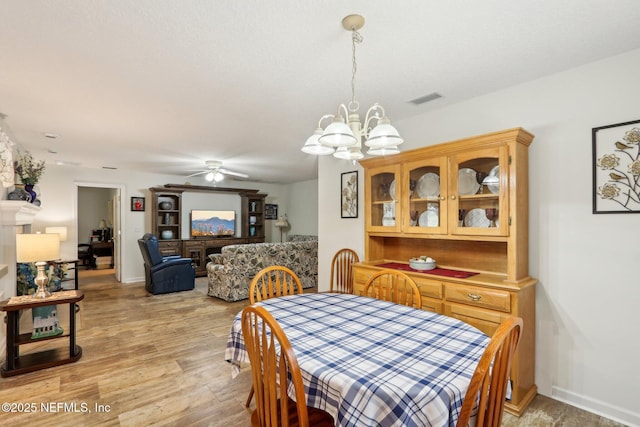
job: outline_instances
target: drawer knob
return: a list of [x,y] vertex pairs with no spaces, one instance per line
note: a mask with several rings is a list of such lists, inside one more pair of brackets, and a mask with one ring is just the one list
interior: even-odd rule
[[479,301],[481,299],[481,295],[471,293],[470,291],[467,295],[470,300],[475,301]]

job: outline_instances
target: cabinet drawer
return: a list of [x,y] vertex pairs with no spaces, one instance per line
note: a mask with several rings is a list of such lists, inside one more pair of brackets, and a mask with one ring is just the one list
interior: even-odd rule
[[459,304],[451,304],[447,303],[445,306],[445,312],[444,314],[462,321],[475,327],[491,337],[500,324],[508,316],[497,312],[472,307]]
[[445,291],[445,297],[447,301],[453,301],[474,306],[498,310],[509,313],[511,311],[510,296],[509,292],[479,287],[460,285],[447,285]]
[[422,301],[422,309],[426,311],[434,312],[440,314],[444,313],[443,312],[443,304],[441,300],[434,299],[430,298],[424,298],[423,296]]
[[414,280],[418,287],[422,296],[427,297],[442,299],[443,294],[441,282],[412,276],[413,281]]

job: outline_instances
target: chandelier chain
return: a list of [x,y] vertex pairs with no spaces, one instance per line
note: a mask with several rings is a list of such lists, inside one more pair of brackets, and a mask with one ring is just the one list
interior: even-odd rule
[[349,111],[353,112],[357,112],[359,108],[359,104],[355,98],[355,79],[357,70],[356,53],[356,43],[362,43],[363,39],[360,33],[354,28],[352,28],[352,75],[351,84],[352,98],[349,104]]

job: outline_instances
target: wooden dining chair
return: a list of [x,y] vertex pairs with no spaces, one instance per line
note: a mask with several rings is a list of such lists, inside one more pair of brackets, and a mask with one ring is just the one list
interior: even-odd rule
[[[252,377],[256,400],[256,408],[251,414],[251,425],[264,427],[287,426],[315,427],[334,426],[334,421],[331,415],[324,411],[306,405],[306,397],[300,369],[296,356],[286,335],[274,317],[263,307],[252,305],[246,307],[242,312],[242,334],[251,365]],[[287,391],[292,383],[295,396],[295,400],[290,399]]]
[[348,248],[342,248],[334,256],[331,263],[330,286],[330,292],[341,293],[353,293],[353,271],[352,264],[360,262],[359,257],[356,252]]
[[270,298],[303,293],[303,289],[300,280],[294,272],[288,268],[283,266],[270,266],[263,269],[256,274],[252,280],[249,287],[249,299],[251,304]]
[[[302,284],[296,274],[288,268],[283,266],[270,266],[263,269],[256,274],[252,280],[249,287],[249,296],[250,304],[270,298],[294,294],[303,294]],[[251,387],[245,406],[249,407],[254,395],[254,391]]]
[[473,375],[468,389],[464,398],[456,427],[464,427],[468,424],[474,408],[477,407],[476,427],[500,426],[502,417],[512,360],[520,339],[523,324],[523,320],[518,317],[510,317],[502,322],[492,337],[479,362]]
[[418,287],[412,278],[400,271],[391,269],[383,269],[373,274],[366,282],[363,293],[366,296],[370,296],[379,299],[421,309],[422,305],[421,295]]

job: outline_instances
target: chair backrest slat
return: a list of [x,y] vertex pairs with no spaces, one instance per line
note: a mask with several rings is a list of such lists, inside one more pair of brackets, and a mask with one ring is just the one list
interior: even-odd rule
[[353,293],[353,271],[352,264],[360,262],[359,257],[356,252],[348,248],[342,248],[334,256],[331,263],[330,286],[330,292],[347,293]]
[[283,266],[270,266],[263,269],[255,275],[250,284],[249,289],[249,299],[251,304],[264,300],[285,295],[302,294],[303,290],[302,285],[300,280],[294,272],[288,268]]
[[379,299],[413,307],[420,309],[422,308],[422,298],[418,287],[411,277],[400,271],[391,269],[383,269],[373,274],[368,280],[364,288],[364,295],[373,297]]

